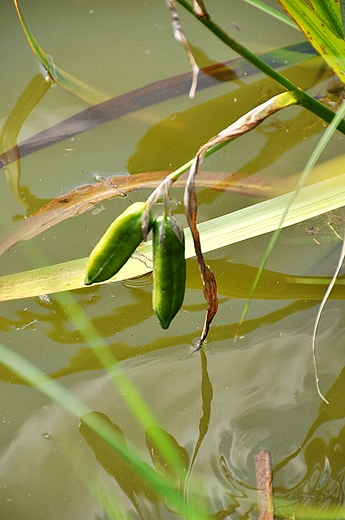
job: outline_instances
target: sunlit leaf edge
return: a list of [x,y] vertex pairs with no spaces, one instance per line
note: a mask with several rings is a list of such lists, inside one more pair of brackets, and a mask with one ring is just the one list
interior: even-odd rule
[[[257,236],[273,231],[278,227],[292,193],[289,193],[216,218],[202,223],[198,227],[201,237],[202,250],[206,253]],[[0,279],[0,301],[30,297],[83,288],[84,284],[86,258],[84,258],[5,276]],[[345,194],[345,174],[337,176],[302,189],[296,198],[283,224],[286,227],[344,206]],[[152,259],[151,242],[147,242],[139,247],[135,254],[110,281],[115,282],[144,275],[152,270]],[[189,229],[186,229],[186,258],[194,257],[194,249]]]

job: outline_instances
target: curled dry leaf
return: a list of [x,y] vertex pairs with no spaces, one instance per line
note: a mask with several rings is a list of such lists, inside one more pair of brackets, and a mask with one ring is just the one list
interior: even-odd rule
[[194,352],[200,350],[208,334],[210,325],[218,309],[217,287],[215,277],[209,267],[205,264],[202,253],[199,233],[196,225],[197,213],[197,203],[195,189],[194,179],[198,163],[198,159],[197,157],[191,168],[186,185],[184,199],[185,211],[192,235],[196,255],[200,273],[202,279],[204,296],[208,304],[203,330],[196,348],[195,348]]
[[201,248],[199,233],[196,226],[197,210],[197,203],[195,189],[195,178],[202,160],[209,149],[219,144],[244,134],[256,127],[265,119],[269,116],[286,107],[297,103],[297,95],[293,92],[287,92],[274,97],[250,111],[218,134],[201,147],[195,157],[190,169],[186,185],[184,199],[185,210],[187,218],[191,231],[196,255],[203,284],[204,295],[208,304],[204,326],[201,336],[195,351],[199,350],[207,336],[210,325],[217,311],[218,307],[217,290],[215,277],[204,261]]
[[[166,0],[166,3],[171,12],[174,37],[177,41],[183,44],[192,69],[192,84],[190,88],[189,97],[193,99],[196,91],[198,75],[200,70],[196,62],[189,45],[182,28],[175,6],[175,0]],[[203,13],[202,8],[196,1],[193,7],[198,6],[197,14],[201,13],[199,17],[203,17]]]

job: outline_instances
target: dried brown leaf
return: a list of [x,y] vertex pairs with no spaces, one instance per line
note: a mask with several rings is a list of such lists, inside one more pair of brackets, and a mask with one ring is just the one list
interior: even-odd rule
[[199,350],[207,337],[211,323],[213,319],[217,312],[218,308],[217,286],[216,281],[214,274],[206,264],[203,274],[203,290],[204,296],[208,304],[205,319],[203,330],[197,346],[195,351]]
[[196,158],[190,170],[185,189],[184,199],[185,211],[192,235],[198,264],[203,284],[203,288],[204,296],[208,304],[203,330],[196,348],[193,352],[200,350],[208,334],[210,325],[217,311],[218,307],[217,287],[214,275],[210,269],[205,263],[203,257],[201,248],[200,237],[196,224],[197,216],[197,202],[195,190],[195,184],[194,180],[198,165],[198,158]]
[[[163,171],[126,175],[116,175],[94,184],[83,185],[53,200],[41,208],[27,219],[23,219],[13,230],[0,240],[0,255],[17,243],[22,240],[28,240],[66,219],[93,209],[96,203],[143,188],[156,188],[169,172]],[[198,173],[197,186],[211,188],[216,190],[266,198],[281,194],[291,189],[291,185],[284,181],[261,177],[248,176],[241,174],[232,174],[221,172],[210,172],[205,171]],[[185,176],[183,176],[173,184],[177,187],[183,187],[185,183]]]
[[200,18],[205,18],[209,19],[210,17],[203,0],[193,0],[193,10],[196,17],[202,19]]
[[[194,98],[195,92],[196,91],[198,75],[200,70],[196,62],[185,35],[180,22],[175,6],[175,0],[166,0],[166,3],[171,12],[172,20],[172,24],[174,36],[175,40],[183,44],[192,70],[192,84],[190,88],[189,95],[190,99]],[[198,11],[196,12],[201,13],[199,17],[203,17],[203,13],[200,5],[196,4]]]
[[297,102],[297,96],[292,92],[285,92],[274,97],[250,111],[212,138],[204,145],[200,148],[194,159],[190,169],[186,185],[184,197],[184,205],[187,218],[192,234],[196,256],[203,284],[204,295],[208,305],[204,326],[201,336],[195,351],[199,350],[207,336],[210,325],[217,311],[218,305],[216,281],[213,274],[205,263],[203,258],[200,241],[199,233],[196,226],[197,212],[197,202],[195,190],[195,178],[202,160],[209,149],[219,144],[246,133],[260,124],[264,119],[278,111]]

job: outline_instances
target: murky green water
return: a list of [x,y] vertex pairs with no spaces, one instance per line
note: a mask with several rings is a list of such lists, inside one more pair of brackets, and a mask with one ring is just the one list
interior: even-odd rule
[[[270,237],[264,236],[205,255],[218,280],[220,306],[202,354],[190,355],[204,322],[205,307],[196,262],[188,259],[187,291],[183,308],[167,332],[161,330],[151,310],[151,282],[106,285],[79,290],[66,297],[77,302],[119,360],[119,364],[156,415],[161,426],[186,450],[189,461],[195,457],[192,473],[204,476],[209,506],[215,518],[257,518],[254,457],[264,446],[272,453],[277,516],[283,503],[296,504],[291,517],[304,505],[324,508],[326,517],[343,505],[345,460],[344,455],[344,304],[341,288],[327,304],[319,329],[317,349],[321,387],[331,400],[328,408],[316,394],[311,351],[311,335],[322,289],[316,295],[304,289],[279,285],[279,274],[331,276],[337,263],[341,244],[327,224],[328,216],[284,230],[268,263],[260,298],[254,299],[237,343],[232,340],[251,283]],[[20,160],[20,204],[14,197],[3,172],[0,178],[2,236],[43,203],[93,179],[89,172],[136,172],[174,169],[190,159],[204,141],[272,93],[273,83],[258,75],[198,92],[193,102],[185,95],[125,116],[30,155]],[[123,510],[132,518],[174,518],[133,476],[128,467],[100,463],[101,456],[70,414],[1,366],[0,516],[6,520],[107,518],[91,491],[117,496]],[[111,97],[189,70],[186,56],[171,35],[170,16],[163,1],[71,1],[47,2],[35,0],[21,6],[27,22],[41,45],[59,65]],[[133,417],[124,400],[54,294],[45,300],[34,298],[1,303],[0,341],[36,364],[96,411],[105,414],[150,461],[150,447],[145,440],[145,432]],[[284,177],[301,170],[325,127],[310,114],[295,108],[264,123],[258,130],[240,139],[204,162],[204,169]],[[109,223],[128,205],[126,200],[119,198],[99,204],[101,210],[69,219],[27,243],[17,245],[0,258],[1,275],[87,256]],[[24,88],[40,69],[22,33],[14,8],[9,1],[2,9],[0,39],[2,43],[1,122],[6,119]],[[229,33],[256,52],[300,40],[297,32],[277,24],[263,31],[267,17],[239,1],[230,5],[224,0],[214,0],[208,5],[212,15]],[[85,103],[54,86],[33,111],[19,134],[20,141],[86,108]],[[199,189],[199,218],[200,222],[256,202],[255,198]],[[180,8],[181,18],[192,44],[216,61],[228,60],[236,56]],[[344,138],[336,134],[326,152],[325,159],[341,153]],[[173,208],[184,224],[181,189],[173,190]],[[294,72],[303,82],[319,67],[319,60]],[[143,200],[151,190],[131,193],[132,200]],[[312,88],[314,95],[325,90],[326,81]]]

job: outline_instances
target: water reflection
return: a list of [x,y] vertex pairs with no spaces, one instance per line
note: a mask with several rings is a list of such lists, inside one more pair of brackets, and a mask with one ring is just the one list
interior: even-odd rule
[[[151,426],[158,434],[169,437],[181,457],[179,470],[168,465],[151,441],[152,431],[144,431],[137,425],[108,376],[104,375],[72,387],[72,392],[80,397],[120,433],[124,443],[133,442],[145,453],[147,462],[163,475],[176,472],[176,488],[188,492],[195,477],[200,478],[214,518],[257,518],[254,455],[267,445],[273,456],[275,493],[279,515],[290,515],[292,502],[294,515],[305,506],[341,509],[344,496],[344,479],[345,407],[344,400],[345,368],[341,371],[326,394],[330,406],[319,402],[315,389],[307,331],[312,325],[311,318],[297,335],[287,323],[293,324],[294,316],[284,318],[281,337],[261,330],[247,337],[247,349],[220,348],[181,359],[181,347],[163,350],[160,354],[147,352],[140,358],[129,358],[122,364],[145,399],[151,404],[165,427]],[[10,520],[23,520],[39,511],[47,515],[55,501],[63,502],[65,518],[93,519],[96,510],[102,519],[101,509],[96,499],[89,494],[88,487],[107,490],[133,518],[172,518],[171,506],[161,502],[133,472],[132,468],[122,462],[82,424],[78,429],[78,422],[57,405],[48,405],[25,422],[16,436],[2,453],[0,461],[0,498],[6,518]],[[328,374],[336,374],[344,360],[341,354],[342,332],[329,328],[337,313],[334,308],[326,312],[327,327],[320,337],[321,344],[331,333],[339,360],[330,359],[327,368]],[[330,378],[322,371],[322,381],[325,386]],[[46,472],[54,466],[54,473]],[[24,497],[30,495],[29,503]],[[21,510],[25,502],[25,513]]]
[[[150,290],[144,286],[127,288],[110,286],[76,293],[80,305],[160,421],[144,430],[137,424],[108,375],[104,375],[98,358],[68,319],[53,296],[48,303],[34,301],[4,304],[0,324],[4,340],[40,366],[48,365],[52,377],[61,380],[122,436],[124,446],[132,443],[144,453],[146,464],[165,476],[171,470],[151,442],[152,428],[169,438],[182,458],[175,487],[189,494],[192,481],[200,476],[200,488],[215,518],[257,519],[254,458],[264,444],[273,454],[276,496],[282,516],[292,517],[291,501],[298,505],[333,506],[341,516],[344,497],[344,375],[340,368],[345,365],[343,287],[336,287],[322,322],[317,344],[321,362],[320,373],[330,406],[320,405],[315,389],[309,341],[317,303],[325,288],[318,284],[298,285],[281,272],[300,273],[315,260],[315,250],[296,248],[296,236],[278,255],[279,269],[266,272],[257,291],[252,313],[242,329],[243,339],[234,345],[232,340],[237,324],[237,316],[256,273],[255,263],[263,251],[254,240],[222,252],[222,260],[210,258],[217,276],[222,305],[206,349],[197,355],[190,355],[198,324],[203,322],[204,309],[198,273],[189,272],[188,298],[178,321],[166,335],[161,334],[152,315]],[[35,399],[37,389],[24,387],[24,381],[4,367],[0,367],[3,432],[0,456],[0,493],[1,515],[5,520],[26,520],[30,518],[91,520],[106,518],[110,505],[119,517],[170,519],[176,517],[132,470],[109,451],[93,434],[56,404],[44,405]],[[266,97],[270,87],[266,80],[222,97],[223,89],[214,102],[202,101],[197,110],[184,101],[156,108],[152,115],[162,123],[138,131],[130,124],[116,124],[84,134],[83,141],[72,143],[76,150],[74,163],[57,144],[45,154],[40,145],[48,143],[46,131],[41,142],[33,137],[41,156],[32,154],[22,161],[25,177],[30,179],[30,187],[19,186],[31,212],[48,200],[42,197],[54,196],[86,181],[77,177],[82,168],[116,170],[128,164],[134,172],[156,165],[179,166],[195,152],[203,138],[222,123],[228,124],[228,111],[224,109],[224,100],[237,108],[230,116],[242,115],[248,105],[261,97],[261,85]],[[296,152],[302,134],[306,142],[315,139],[318,128],[302,110],[294,119],[267,127],[258,133],[259,141],[248,139],[214,163],[222,169],[238,167],[255,174],[265,165],[272,175],[300,168],[303,156]],[[122,79],[135,80],[134,88],[166,76],[166,53],[163,57],[165,69],[148,81],[141,74],[157,74],[142,57],[117,52],[124,40],[129,48],[131,35],[143,34],[141,13],[135,31],[124,25],[109,34],[123,38],[110,46],[129,68],[116,65],[116,89]],[[89,232],[92,224],[76,218],[60,244],[53,233],[47,243],[50,250],[71,248],[71,255],[80,254],[75,238]],[[237,202],[216,192],[203,196],[200,208],[208,219],[211,209],[218,214],[249,201]],[[309,86],[319,72],[318,68],[298,67],[289,71]],[[83,108],[70,106],[65,115],[60,107],[69,101],[64,98],[53,109],[60,120]],[[86,129],[102,120],[87,120],[85,113],[70,118],[73,132],[79,118]],[[332,265],[329,250],[323,250],[321,271],[330,276]],[[15,75],[10,64],[2,72],[26,83],[32,70]],[[77,56],[77,66],[95,74],[87,56],[86,64]],[[159,31],[152,31],[157,61]],[[150,16],[161,6],[165,17],[164,4],[152,2]],[[3,95],[4,112],[15,103]],[[37,118],[48,115],[50,107],[32,115]],[[24,253],[12,267],[21,271]],[[96,223],[88,241],[94,240],[99,230]],[[69,22],[82,24],[79,17],[68,16]],[[31,135],[45,127],[40,123],[37,129],[29,125]],[[41,197],[32,194],[41,191],[40,176],[45,180]],[[101,32],[110,16],[103,16],[100,24]],[[125,13],[133,3],[120,2]],[[131,92],[121,99],[126,109]],[[152,85],[145,100],[152,102]],[[57,133],[61,138],[61,125],[52,129]],[[169,66],[175,67],[175,50]],[[46,127],[57,122],[50,116]],[[19,35],[7,24],[16,39]],[[201,125],[204,134],[194,131]],[[137,108],[144,106],[139,96]],[[6,218],[12,207],[6,205]],[[295,268],[297,256],[302,262]],[[181,127],[188,138],[181,137]],[[51,27],[48,21],[40,27]]]

